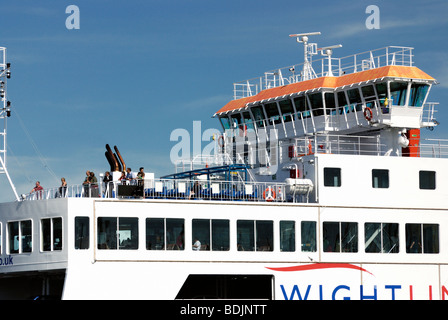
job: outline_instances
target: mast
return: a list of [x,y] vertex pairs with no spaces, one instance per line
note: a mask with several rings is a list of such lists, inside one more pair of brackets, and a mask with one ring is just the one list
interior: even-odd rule
[[7,79],[9,79],[11,74],[10,69],[10,63],[6,62],[6,47],[0,47],[0,138],[0,174],[5,174],[13,191],[17,201],[21,201],[18,195],[7,169],[7,120],[11,115],[11,104],[7,97]]

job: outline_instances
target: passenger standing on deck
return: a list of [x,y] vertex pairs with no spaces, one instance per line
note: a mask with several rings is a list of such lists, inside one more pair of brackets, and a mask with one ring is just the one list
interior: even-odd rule
[[61,179],[61,186],[59,188],[59,197],[65,197],[67,188],[67,183],[64,177],[62,178]]
[[36,194],[37,199],[41,199],[42,197],[42,193],[43,187],[41,186],[39,181],[36,181],[35,187],[29,192],[31,193],[35,192]]
[[142,167],[141,166],[137,175],[138,183],[138,185],[144,185],[144,181],[145,175],[144,168]]
[[108,197],[112,197],[113,183],[113,178],[108,170],[107,172],[106,170],[103,180],[104,185],[105,183],[105,193]]

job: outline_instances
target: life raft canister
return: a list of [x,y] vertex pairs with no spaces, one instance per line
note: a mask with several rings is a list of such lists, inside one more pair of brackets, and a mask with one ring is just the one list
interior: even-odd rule
[[364,116],[367,121],[371,121],[373,116],[372,110],[368,107],[366,107],[364,111]]
[[275,190],[273,189],[269,186],[270,187],[267,187],[263,193],[263,197],[266,201],[271,202],[275,200],[276,196]]

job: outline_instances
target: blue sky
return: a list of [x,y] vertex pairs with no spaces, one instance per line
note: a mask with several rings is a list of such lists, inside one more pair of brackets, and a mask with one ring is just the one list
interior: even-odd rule
[[[212,115],[232,98],[233,82],[256,77],[265,71],[302,62],[302,49],[287,35],[294,33],[321,31],[323,35],[312,38],[321,46],[341,43],[344,47],[335,51],[334,58],[392,45],[415,47],[415,64],[441,83],[431,90],[430,101],[440,101],[437,118],[442,125],[431,133],[431,137],[448,138],[448,126],[444,127],[448,114],[444,102],[448,100],[448,4],[447,0],[341,1],[282,1],[140,0],[117,1],[113,0],[28,0],[12,1],[0,0],[0,46],[7,47],[9,60],[12,65],[12,77],[8,83],[8,97],[12,104],[12,116],[8,120],[8,169],[19,193],[28,193],[38,179],[45,188],[59,186],[59,177],[66,177],[69,184],[81,184],[87,169],[100,173],[109,169],[104,153],[106,144],[117,145],[127,165],[135,169],[143,165],[146,172],[155,172],[157,177],[174,171],[169,156],[171,148],[177,143],[170,141],[170,132],[179,127],[192,132],[193,120],[202,121],[202,130],[220,127]],[[365,12],[367,5],[377,5],[380,10],[380,30],[368,30],[364,24],[368,16]],[[68,30],[64,24],[68,16],[65,12],[68,5],[78,5],[80,12],[80,30]],[[0,175],[0,201],[14,200],[5,176]],[[425,129],[421,135],[430,137]]]

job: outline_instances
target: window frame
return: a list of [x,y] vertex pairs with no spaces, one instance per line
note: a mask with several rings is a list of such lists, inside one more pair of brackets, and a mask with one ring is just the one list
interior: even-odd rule
[[[63,218],[61,217],[46,217],[40,219],[40,239],[41,241],[40,246],[40,250],[41,252],[45,252],[62,251],[63,249],[63,241],[64,237],[63,224]],[[49,249],[46,249],[46,246],[44,246],[46,243],[46,234],[44,234],[43,225],[44,221],[46,221],[48,220],[50,224],[49,227],[49,237],[50,235],[49,242],[50,244]],[[55,221],[56,219],[60,220],[60,245],[56,246],[55,245],[55,233],[59,231],[55,229]]]

